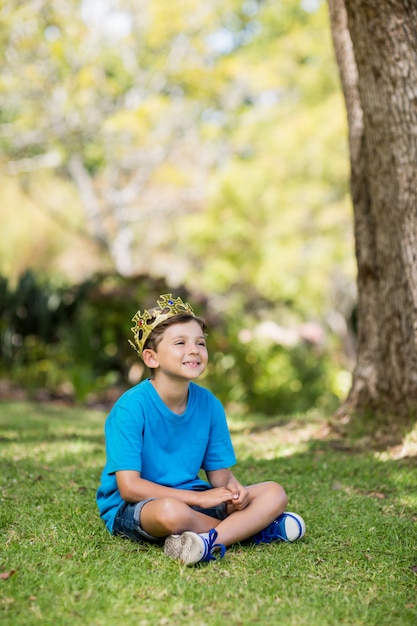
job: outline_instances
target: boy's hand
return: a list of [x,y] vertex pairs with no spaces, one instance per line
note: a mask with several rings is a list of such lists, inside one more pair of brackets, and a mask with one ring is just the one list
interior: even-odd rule
[[214,507],[222,503],[228,503],[232,502],[232,495],[229,489],[225,487],[215,487],[217,488],[212,488],[205,491],[198,492],[198,500],[197,505],[203,508],[209,508]]
[[236,510],[241,510],[245,509],[248,505],[250,501],[250,495],[248,489],[238,482],[235,477],[232,477],[227,484],[226,487],[232,495],[232,499],[231,503]]

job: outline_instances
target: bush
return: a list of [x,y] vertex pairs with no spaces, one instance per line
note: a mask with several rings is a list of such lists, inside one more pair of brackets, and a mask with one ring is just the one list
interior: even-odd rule
[[243,343],[237,334],[232,332],[230,336],[216,333],[211,339],[210,364],[206,382],[225,404],[237,404],[248,411],[262,413],[266,415],[274,415],[304,412],[314,407],[318,407],[332,411],[339,402],[333,380],[333,367],[331,355],[322,348],[303,341],[292,347],[285,347],[276,343],[253,340]]
[[[155,295],[171,291],[163,281],[144,276],[128,279],[117,276],[96,276],[87,282],[74,286],[40,278],[28,272],[22,276],[13,290],[4,279],[0,279],[1,308],[0,313],[0,373],[33,394],[41,388],[52,395],[70,396],[79,401],[98,399],[111,387],[117,386],[122,390],[130,385],[129,376],[132,367],[138,364],[138,358],[128,343],[132,317],[139,305],[151,306],[155,299]],[[208,372],[202,381],[227,405],[237,405],[242,410],[274,415],[302,412],[312,407],[333,408],[338,398],[332,382],[334,368],[330,354],[322,347],[303,341],[291,347],[260,340],[241,341],[240,314],[225,316],[220,321],[206,305],[188,294],[184,288],[175,292],[197,304],[194,309],[208,319],[210,326],[209,342],[210,362]],[[256,325],[256,312],[253,312],[250,327]]]
[[96,394],[115,384],[126,384],[128,368],[137,360],[127,341],[130,330],[130,320],[135,310],[135,303],[146,301],[148,293],[161,292],[167,287],[160,281],[153,281],[145,277],[138,277],[134,280],[123,279],[117,276],[97,276],[77,286],[59,284],[50,279],[44,279],[27,272],[20,279],[13,290],[4,278],[0,282],[2,297],[0,308],[0,370],[3,376],[22,386],[30,393],[42,388],[52,395],[70,395],[81,401],[85,401],[89,394]]

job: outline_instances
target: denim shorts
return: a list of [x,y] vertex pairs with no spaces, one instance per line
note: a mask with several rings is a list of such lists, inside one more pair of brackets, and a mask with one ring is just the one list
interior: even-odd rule
[[[120,506],[116,514],[113,527],[113,534],[128,538],[134,541],[163,542],[164,538],[158,538],[151,535],[144,530],[141,526],[140,519],[141,511],[144,505],[154,499],[152,498],[135,503],[123,502]],[[223,503],[211,508],[204,508],[192,505],[192,509],[219,520],[224,520],[227,516],[227,503]]]

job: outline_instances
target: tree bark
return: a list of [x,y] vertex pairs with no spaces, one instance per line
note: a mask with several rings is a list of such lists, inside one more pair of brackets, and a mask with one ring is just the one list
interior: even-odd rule
[[351,190],[354,213],[355,242],[358,273],[358,350],[351,390],[340,414],[364,413],[385,416],[387,422],[393,423],[396,418],[415,416],[417,407],[417,1],[411,0],[329,0],[330,17],[336,56],[339,67],[348,116],[351,165]]

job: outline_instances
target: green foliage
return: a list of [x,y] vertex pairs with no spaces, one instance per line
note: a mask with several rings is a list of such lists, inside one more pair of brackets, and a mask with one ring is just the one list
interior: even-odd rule
[[[134,364],[138,368],[137,358],[127,341],[130,336],[130,321],[137,308],[147,302],[153,306],[156,295],[170,290],[167,285],[146,277],[130,280],[114,276],[99,276],[77,286],[53,283],[27,272],[18,282],[14,291],[9,288],[6,281],[1,282],[3,297],[0,309],[0,367],[3,375],[32,393],[43,389],[53,395],[67,395],[81,401],[102,396],[112,386],[127,387],[132,381],[129,373]],[[248,341],[241,338],[246,324],[254,328],[260,323],[260,314],[255,312],[247,318],[228,314],[221,320],[213,318],[209,335],[210,367],[203,381],[227,405],[240,405],[241,410],[270,414],[299,412],[315,406],[330,411],[340,398],[340,392],[333,383],[334,366],[330,352],[322,346],[306,341],[298,341],[296,345],[284,347],[276,342],[252,338]],[[206,311],[200,304],[202,316],[213,315],[208,302]],[[179,290],[188,298],[187,291]]]
[[83,402],[92,393],[99,394],[114,385],[126,380],[128,367],[134,360],[133,353],[127,342],[134,303],[145,300],[150,289],[161,290],[161,284],[144,278],[130,283],[118,277],[106,277],[98,276],[76,287],[63,284],[58,285],[27,272],[18,282],[14,290],[8,287],[6,281],[2,282],[4,297],[0,306],[0,350],[2,374],[30,392],[42,389],[53,395],[70,395]]
[[[208,304],[212,330],[212,363],[207,380],[227,404],[237,400],[249,409],[299,411],[312,404],[329,407],[340,394],[335,379],[342,366],[335,365],[338,340],[319,346],[304,342],[291,347],[241,342],[234,318],[251,328],[268,319],[292,329],[312,320],[324,326],[333,314],[349,317],[353,301],[353,240],[347,183],[346,127],[325,2],[318,2],[310,9],[299,0],[248,2],[229,0],[204,1],[118,0],[108,3],[66,1],[17,3],[10,0],[0,12],[1,37],[5,53],[0,60],[0,143],[6,155],[8,178],[2,177],[4,211],[0,218],[6,241],[0,251],[0,270],[19,283],[2,324],[2,370],[29,389],[66,390],[82,400],[111,384],[125,384],[135,360],[127,344],[130,318],[148,292],[129,285],[124,302],[118,301],[116,279],[95,279],[95,273],[149,276],[174,290],[179,285]],[[30,298],[30,319],[37,319],[36,332],[25,326],[21,275],[29,266],[49,276],[66,274],[66,285],[40,285]],[[267,311],[260,315],[256,302],[267,302]],[[107,298],[104,282],[115,281]],[[75,298],[72,306],[65,304],[66,297]],[[56,313],[48,308],[58,302]]]
[[[267,415],[288,414],[304,412],[314,407],[329,412],[336,408],[341,399],[341,394],[335,383],[334,374],[336,367],[331,354],[322,347],[303,340],[292,346],[283,346],[271,340],[253,338],[248,341],[242,338],[242,328],[237,328],[236,322],[230,320],[221,328],[216,328],[209,336],[210,363],[208,373],[204,379],[204,384],[214,391],[226,406],[239,406],[241,411],[260,413]],[[252,323],[256,324],[256,318],[252,318]]]
[[0,581],[0,620],[3,626],[152,626],[176,623],[186,626],[220,626],[226,623],[245,626],[285,623],[292,626],[415,626],[417,615],[415,590],[417,561],[415,515],[417,508],[417,481],[414,458],[384,459],[371,451],[342,450],[336,442],[306,441],[301,433],[319,428],[320,422],[301,421],[272,429],[269,421],[259,419],[255,427],[230,415],[232,435],[239,462],[235,472],[243,482],[252,483],[275,478],[284,485],[290,497],[290,507],[304,516],[308,532],[303,540],[294,544],[238,545],[228,550],[223,560],[188,569],[165,557],[159,546],[135,543],[110,536],[96,511],[95,494],[104,460],[103,413],[79,408],[71,409],[51,404],[2,403],[0,417],[0,572],[10,577]]
[[206,210],[182,220],[182,239],[196,259],[187,282],[210,292],[226,294],[237,285],[247,285],[256,290],[261,298],[293,302],[304,315],[323,315],[324,311],[340,307],[337,284],[353,277],[353,235],[348,193],[346,126],[336,67],[331,46],[325,5],[313,14],[307,14],[298,3],[267,3],[258,16],[262,26],[262,34],[234,55],[234,62],[245,67],[245,85],[250,95],[248,105],[239,113],[239,122],[231,129],[230,138],[233,154],[215,179]]
[[[72,252],[69,273],[73,269],[78,233],[101,244],[86,261],[84,271],[87,276],[111,263],[120,273],[161,273],[173,284],[185,283],[190,290],[224,294],[243,285],[266,298],[296,301],[301,310],[320,316],[339,306],[337,284],[353,280],[353,239],[347,181],[348,167],[345,116],[331,40],[326,2],[316,2],[309,11],[300,0],[251,2],[214,0],[208,12],[205,1],[169,3],[164,0],[118,0],[94,10],[94,3],[68,0],[58,3],[9,3],[9,11],[2,13],[5,54],[0,63],[0,108],[7,119],[0,132],[12,170],[40,209],[53,205],[56,219],[68,214],[68,207],[54,184],[56,178],[69,180],[79,193],[76,208],[84,207],[84,223],[70,226],[75,237],[64,246]],[[35,190],[42,163],[30,157],[53,154],[58,161],[46,172],[44,196]],[[0,261],[15,278],[21,270],[0,257]],[[117,256],[119,236],[124,242],[124,264]],[[42,257],[34,254],[28,264],[35,266]],[[57,245],[52,256],[58,260],[63,249]],[[7,198],[7,207],[17,200]],[[35,236],[42,240],[43,228]]]

